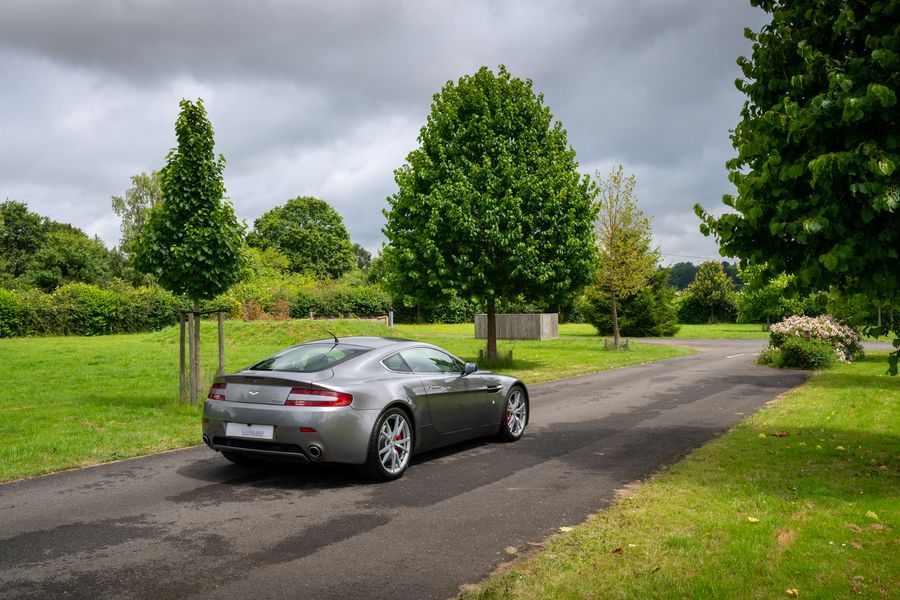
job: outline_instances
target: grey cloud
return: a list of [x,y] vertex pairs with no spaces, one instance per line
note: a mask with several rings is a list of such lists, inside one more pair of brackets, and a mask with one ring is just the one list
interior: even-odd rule
[[149,2],[104,0],[85,3],[45,0],[6,2],[0,26],[0,77],[11,84],[0,99],[0,126],[6,142],[0,149],[0,196],[25,200],[36,210],[100,233],[109,244],[118,241],[117,222],[110,218],[109,195],[123,193],[133,173],[159,168],[174,140],[173,127],[180,97],[203,97],[216,130],[217,149],[227,157],[226,184],[239,216],[251,220],[275,205],[299,194],[320,195],[343,213],[353,239],[375,250],[380,243],[384,200],[394,189],[392,173],[413,146],[434,94],[447,81],[486,65],[506,64],[514,75],[530,77],[564,127],[584,169],[621,162],[638,174],[641,205],[651,215],[664,252],[708,255],[715,246],[699,235],[690,207],[697,200],[712,206],[730,189],[723,164],[731,154],[727,130],[736,123],[742,99],[733,86],[736,57],[749,51],[741,30],[762,24],[763,14],[735,0],[677,0],[453,2],[372,2],[168,0]]

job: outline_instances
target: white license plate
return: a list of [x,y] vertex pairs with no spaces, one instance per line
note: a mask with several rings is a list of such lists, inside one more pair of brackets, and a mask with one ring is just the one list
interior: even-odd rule
[[225,434],[229,437],[235,437],[270,440],[274,439],[274,425],[265,425],[234,423],[229,423],[226,423]]

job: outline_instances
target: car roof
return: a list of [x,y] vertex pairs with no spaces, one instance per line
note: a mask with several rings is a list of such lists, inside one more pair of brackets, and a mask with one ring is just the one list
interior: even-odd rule
[[[405,338],[399,338],[376,336],[348,336],[344,337],[338,337],[338,343],[343,343],[375,349],[381,348],[413,341]],[[322,343],[334,344],[334,338],[324,338],[326,339],[313,340],[303,344]]]

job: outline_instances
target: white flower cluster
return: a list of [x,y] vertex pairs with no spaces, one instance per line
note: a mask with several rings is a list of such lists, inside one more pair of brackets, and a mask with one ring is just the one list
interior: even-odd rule
[[842,362],[850,362],[862,351],[860,335],[854,329],[838,322],[828,315],[822,315],[817,317],[791,316],[771,326],[770,332],[773,345],[780,347],[784,340],[791,336],[801,337],[807,339],[817,339],[827,341],[834,346],[837,359]]

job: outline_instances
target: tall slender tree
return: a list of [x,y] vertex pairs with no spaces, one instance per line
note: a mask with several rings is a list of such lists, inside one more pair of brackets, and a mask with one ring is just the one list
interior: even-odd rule
[[619,164],[606,179],[598,171],[595,175],[598,191],[599,215],[595,226],[595,230],[599,252],[599,267],[597,273],[598,286],[609,295],[615,349],[620,347],[620,337],[617,306],[617,301],[633,295],[647,285],[659,262],[659,249],[653,247],[650,221],[638,207],[634,191],[636,179],[633,175],[625,177],[623,167]]
[[211,298],[226,290],[238,279],[245,260],[242,250],[244,227],[237,220],[231,203],[224,197],[225,190],[222,175],[225,158],[214,153],[214,132],[202,102],[199,98],[196,103],[185,100],[180,101],[181,110],[175,125],[178,145],[168,153],[165,167],[159,172],[163,201],[151,209],[148,219],[134,245],[135,268],[155,276],[163,287],[192,301],[190,346],[191,400],[194,404],[203,392],[200,374],[200,300]]

